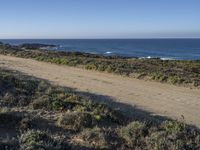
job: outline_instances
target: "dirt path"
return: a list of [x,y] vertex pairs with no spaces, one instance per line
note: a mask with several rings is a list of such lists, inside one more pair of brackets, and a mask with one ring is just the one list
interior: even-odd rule
[[11,69],[20,71],[25,73],[31,75],[51,81],[56,84],[69,87],[76,88],[80,91],[84,91],[93,93],[97,94],[110,96],[116,99],[121,102],[130,104],[135,105],[140,108],[157,114],[171,117],[176,119],[180,119],[182,114],[184,117],[186,122],[200,127],[200,90],[196,89],[191,89],[182,87],[178,87],[166,84],[157,83],[157,82],[144,81],[136,79],[109,74],[92,71],[76,68],[64,66],[60,66],[44,62],[40,62],[33,60],[0,55],[0,67],[5,67]]

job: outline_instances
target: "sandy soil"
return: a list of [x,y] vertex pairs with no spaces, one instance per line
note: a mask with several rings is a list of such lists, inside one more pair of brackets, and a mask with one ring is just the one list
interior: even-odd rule
[[48,80],[58,85],[70,87],[75,88],[80,91],[95,93],[96,94],[109,96],[113,98],[117,101],[135,106],[139,108],[157,115],[167,116],[176,119],[180,119],[183,115],[186,123],[192,124],[200,127],[200,90],[196,89],[192,89],[154,82],[141,80],[109,74],[92,71],[76,68],[65,66],[60,66],[48,63],[35,61],[36,60],[26,59],[0,55],[0,67],[3,67],[11,69],[20,71],[33,76]]

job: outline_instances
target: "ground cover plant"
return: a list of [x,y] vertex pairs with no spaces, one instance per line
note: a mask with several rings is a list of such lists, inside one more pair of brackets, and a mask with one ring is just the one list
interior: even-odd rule
[[198,129],[187,125],[182,122],[178,122],[173,120],[157,120],[139,119],[135,116],[130,117],[123,112],[115,109],[106,104],[98,103],[86,96],[72,89],[64,87],[58,87],[53,85],[47,81],[28,76],[16,71],[11,71],[0,68],[0,149],[11,150],[19,149],[23,150],[48,149],[58,150],[83,149],[96,149],[113,150],[111,149],[122,150],[126,149],[130,150],[137,149],[161,150],[159,149],[170,150],[195,149],[200,149],[200,133]]

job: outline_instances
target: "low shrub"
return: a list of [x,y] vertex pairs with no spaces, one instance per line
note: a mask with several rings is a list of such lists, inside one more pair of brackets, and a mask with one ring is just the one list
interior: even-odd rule
[[169,133],[176,133],[184,131],[186,127],[184,123],[179,122],[175,121],[166,121],[164,122],[163,122],[161,126],[163,127],[161,128],[165,128],[163,129]]
[[59,141],[59,142],[51,137],[50,137],[48,133],[40,131],[32,130],[27,131],[26,133],[22,133],[19,138],[20,148],[23,150],[27,150],[44,149],[51,149],[58,150],[62,149],[61,144],[62,146],[61,142],[63,141]]
[[78,143],[79,145],[89,147],[87,148],[98,149],[107,149],[109,148],[109,144],[105,134],[103,130],[97,127],[96,127],[92,129],[87,129],[83,130],[80,134],[74,137],[74,141]]
[[89,128],[93,126],[94,126],[94,120],[91,114],[87,113],[84,113],[75,112],[71,113],[66,113],[66,114],[61,116],[58,121],[58,125],[61,127],[62,127],[66,129],[76,131],[76,132],[82,130],[84,128]]
[[147,136],[148,132],[147,128],[145,124],[137,121],[138,122],[133,122],[126,126],[121,128],[120,130],[119,128],[119,136],[126,140],[126,141],[128,145],[141,147],[145,144],[144,143],[145,136]]

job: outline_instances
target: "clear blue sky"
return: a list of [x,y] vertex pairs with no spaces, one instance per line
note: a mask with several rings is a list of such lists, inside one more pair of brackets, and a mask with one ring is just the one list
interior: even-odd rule
[[0,38],[76,38],[144,38],[175,37],[200,37],[200,0],[0,0]]

